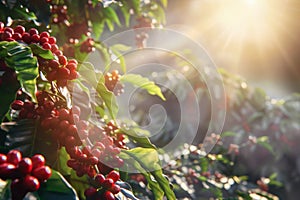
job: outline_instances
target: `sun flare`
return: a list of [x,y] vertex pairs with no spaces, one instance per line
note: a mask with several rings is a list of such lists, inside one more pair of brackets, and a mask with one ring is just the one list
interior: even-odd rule
[[[259,60],[259,58],[265,59],[268,57],[272,56],[273,49],[280,51],[286,62],[289,62],[289,58],[288,54],[281,44],[284,35],[289,36],[289,31],[286,24],[290,16],[286,14],[291,8],[286,6],[288,5],[286,1],[274,0],[229,0],[225,1],[221,0],[216,0],[204,4],[206,9],[202,9],[202,13],[198,12],[199,21],[197,26],[197,30],[201,30],[201,37],[212,42],[211,44],[219,51],[225,52],[226,59],[231,59],[237,68],[241,63],[239,62],[243,59],[250,59],[252,54],[252,58]],[[245,56],[247,53],[247,58]]]

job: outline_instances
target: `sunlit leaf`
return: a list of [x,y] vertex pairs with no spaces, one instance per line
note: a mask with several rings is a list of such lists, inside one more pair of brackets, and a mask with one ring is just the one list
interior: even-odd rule
[[162,93],[160,88],[152,81],[151,81],[147,78],[140,76],[142,75],[134,74],[126,74],[122,76],[120,80],[122,82],[127,82],[132,84],[135,86],[136,86],[141,89],[145,89],[150,95],[156,95],[160,97],[161,99],[165,101],[166,100]]
[[54,170],[52,170],[52,175],[46,182],[41,184],[41,186],[37,192],[38,195],[40,199],[47,200],[55,199],[58,200],[78,200],[77,194],[75,190],[60,173]]
[[45,59],[53,59],[55,58],[51,51],[49,50],[44,49],[40,46],[36,44],[30,44],[29,47],[30,47],[33,54],[41,57]]
[[104,102],[108,110],[110,115],[111,115],[112,119],[115,119],[118,112],[118,107],[115,96],[113,93],[106,88],[103,82],[99,82],[96,89],[97,93],[101,98]]

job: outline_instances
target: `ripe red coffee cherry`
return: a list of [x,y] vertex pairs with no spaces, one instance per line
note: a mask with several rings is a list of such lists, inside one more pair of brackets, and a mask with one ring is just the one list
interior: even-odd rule
[[25,175],[30,173],[32,170],[32,162],[30,158],[24,158],[19,162],[18,171],[19,173],[20,171],[21,175]]
[[27,32],[31,35],[39,34],[37,29],[33,28],[32,28]]
[[[57,45],[56,44],[52,44],[51,47],[51,51],[54,52],[58,50],[59,49]],[[49,42],[50,44],[50,41]]]
[[0,31],[2,31],[4,29],[5,25],[3,22],[0,22]]
[[114,194],[116,194],[120,192],[120,186],[115,184],[108,190],[110,191]]
[[50,36],[50,34],[49,33],[45,31],[46,32],[42,32],[40,35],[40,38],[49,38]]
[[45,165],[45,159],[43,155],[37,154],[32,157],[31,158],[33,166],[33,169],[36,169],[37,168]]
[[96,183],[101,185],[105,180],[105,179],[104,175],[100,174],[97,174],[95,177],[95,179]]
[[32,171],[32,175],[37,178],[40,182],[44,182],[45,181],[51,177],[52,172],[50,168],[51,167],[46,166],[42,166],[42,167],[37,168]]
[[22,39],[23,41],[28,44],[31,43],[31,37],[29,33],[25,32],[24,34],[23,32]]
[[8,162],[7,161],[7,156],[3,154],[0,154],[0,164]]
[[113,194],[111,194],[113,193],[109,191],[105,191],[105,193],[103,195],[105,200],[115,200],[115,198]]
[[19,33],[14,33],[12,36],[13,39],[16,40],[22,40],[22,35]]
[[24,188],[23,185],[22,181],[19,179],[14,179],[11,184],[10,189],[11,187],[12,200],[23,200],[23,199],[27,193]]
[[15,165],[19,165],[17,164],[21,161],[22,157],[21,153],[17,150],[12,150],[8,152],[7,157],[7,162]]
[[118,179],[119,180],[120,177],[119,172],[118,172],[114,170],[110,172],[107,176],[107,178],[108,178],[112,179],[115,183]]
[[18,33],[22,35],[25,31],[25,28],[23,26],[19,25],[15,27],[14,30],[15,33]]
[[16,100],[11,104],[11,108],[15,110],[21,110],[24,104],[24,102],[20,100]]
[[58,73],[60,78],[64,79],[68,79],[68,77],[70,74],[70,70],[68,68],[64,67],[63,67],[61,68],[60,68]]
[[33,192],[38,190],[40,186],[40,184],[37,178],[34,177],[30,175],[29,175],[25,176],[25,177],[22,182],[25,189],[29,192]]
[[56,38],[54,37],[49,37],[49,41],[48,39],[49,43],[50,44],[55,44],[56,42]]
[[91,188],[87,188],[84,193],[84,195],[88,198],[92,197],[93,196],[97,193],[97,189],[93,187],[89,187]]
[[14,178],[14,177],[16,174],[16,166],[12,164],[8,163],[4,163],[0,165],[0,178],[5,180],[6,179]]
[[55,70],[59,68],[59,62],[56,60],[52,60],[48,62],[50,63],[47,65],[51,68]]
[[78,65],[74,63],[70,63],[70,62],[65,66],[71,71],[76,70],[77,66]]
[[1,36],[1,39],[4,40],[9,40],[7,39],[12,38],[12,34],[8,32],[3,32]]
[[50,44],[46,42],[47,43],[43,43],[42,47],[44,48],[42,49],[50,50],[51,49],[51,45]]
[[40,37],[40,44],[43,44],[48,43],[50,46],[51,49],[51,46],[48,42],[48,38],[44,37]]
[[66,65],[67,63],[67,58],[64,56],[58,56],[59,62],[61,65]]
[[65,108],[61,108],[59,111],[59,119],[62,120],[68,120],[70,116],[70,112],[66,109]]
[[3,32],[9,32],[7,33],[13,34],[14,32],[14,30],[13,29],[9,27],[5,27]]
[[38,43],[40,40],[40,36],[37,34],[35,34],[31,36],[31,40],[36,43]]
[[114,185],[114,181],[110,178],[108,178],[104,180],[102,184],[102,186],[106,188],[110,188]]
[[59,128],[61,128],[61,130],[67,130],[68,129],[70,125],[68,121],[66,120],[64,120],[59,123]]

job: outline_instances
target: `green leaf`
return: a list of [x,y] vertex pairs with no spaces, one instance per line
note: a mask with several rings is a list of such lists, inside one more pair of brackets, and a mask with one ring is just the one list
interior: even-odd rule
[[30,48],[24,45],[17,42],[2,42],[4,41],[0,42],[0,53],[1,57],[0,58],[4,58],[4,59],[6,63],[10,68],[14,69],[17,75],[17,78],[25,92],[34,100],[32,101],[36,101],[36,79],[38,76],[39,71],[38,70],[37,58],[32,55],[32,52]]
[[95,38],[99,38],[101,35],[104,29],[104,22],[103,17],[101,12],[90,12],[90,17],[92,24],[91,22],[92,26],[93,33],[95,36]]
[[41,57],[45,59],[53,59],[55,58],[51,51],[49,50],[44,49],[40,46],[36,44],[30,44],[29,47],[30,47],[32,52],[33,52],[33,54]]
[[166,23],[166,18],[164,9],[159,5],[158,4],[155,10],[152,10],[152,11],[154,14],[153,18],[154,17],[155,17],[159,23],[164,24]]
[[75,171],[73,169],[71,172],[70,182],[69,180],[70,183],[77,192],[80,199],[85,199],[84,191],[88,188],[90,187],[89,181],[87,176],[86,175],[81,177],[79,177],[77,176]]
[[1,104],[0,109],[0,122],[2,122],[4,117],[5,117],[6,113],[8,113],[11,104],[15,99],[16,92],[17,92],[19,87],[2,87],[4,86],[0,87],[0,100]]
[[95,69],[93,65],[92,64],[88,62],[85,62],[81,64],[78,67],[78,71],[82,78],[83,77],[90,85],[91,83],[91,86],[96,87],[98,82],[96,72],[95,74]]
[[162,5],[165,7],[167,7],[168,3],[168,0],[161,0]]
[[16,123],[8,122],[2,123],[1,126],[2,129],[7,132],[6,138],[4,143],[6,148],[9,149],[19,149],[25,155],[29,156],[32,152],[34,148],[34,140],[36,133],[36,127],[37,125],[35,120],[21,120]]
[[129,0],[127,1],[129,6],[133,9],[135,14],[138,16],[139,16],[141,11],[140,4],[141,3],[140,0]]
[[122,52],[127,51],[131,50],[131,47],[129,46],[127,46],[123,44],[116,44],[110,47],[111,48],[112,48],[118,51],[124,51]]
[[201,158],[200,157],[200,162],[201,172],[207,172],[208,171],[209,163],[208,159],[205,157]]
[[156,95],[160,97],[161,99],[165,101],[166,100],[162,93],[160,88],[152,81],[151,81],[147,78],[140,76],[142,75],[134,74],[126,74],[122,76],[120,80],[122,82],[128,82],[138,87],[139,88],[147,90],[147,92],[151,95]]
[[126,27],[129,27],[130,23],[130,15],[131,17],[130,12],[130,10],[126,1],[122,1],[122,6],[120,8],[122,13],[124,17]]
[[[131,164],[144,175],[148,182],[149,186],[152,190],[155,197],[155,199],[163,199],[163,195],[164,195],[169,199],[176,199],[175,195],[170,186],[170,184],[168,180],[164,177],[161,167],[159,163],[159,159],[158,154],[156,150],[151,148],[142,148],[138,147],[133,149],[127,150],[123,150],[120,155],[120,157],[124,159],[129,161],[128,164]],[[151,177],[155,178],[154,179],[153,181]]]
[[126,74],[126,65],[124,57],[122,53],[119,52],[123,52],[128,51],[132,48],[129,46],[128,46],[121,44],[117,44],[112,46],[111,45],[110,49],[117,58],[119,60],[121,68],[124,74],[125,72]]
[[104,21],[106,24],[109,30],[109,31],[113,32],[114,30],[114,26],[111,20],[107,19],[104,20]]
[[141,146],[141,147],[148,148],[152,148],[156,149],[156,146],[153,144],[152,144],[150,140],[147,136],[149,136],[150,133],[148,131],[141,129],[138,127],[130,127],[129,129],[125,128],[121,129],[121,132],[128,136],[133,142]]
[[41,184],[41,186],[37,193],[40,199],[45,200],[50,200],[54,199],[59,200],[76,200],[78,199],[77,194],[76,192],[63,176],[58,172],[52,169],[52,174],[51,176],[45,183]]
[[227,131],[223,133],[221,133],[221,137],[223,138],[228,137],[232,137],[237,135],[237,133],[235,132]]
[[95,42],[95,45],[94,46],[98,51],[102,57],[104,61],[105,65],[105,70],[108,71],[111,63],[111,56],[108,48],[103,44],[99,42]]
[[65,147],[62,147],[59,151],[58,149],[58,154],[57,169],[61,174],[65,176],[66,175],[70,175],[72,170],[71,168],[67,166],[67,162],[70,158],[69,154],[66,151]]
[[25,20],[25,19],[29,21],[34,20],[38,19],[37,18],[36,16],[33,12],[29,12],[27,8],[25,7],[17,6],[19,7],[15,7],[11,10],[11,14],[10,16],[14,19],[21,19]]
[[118,106],[117,104],[115,95],[110,91],[106,88],[103,82],[99,82],[97,85],[96,89],[97,93],[101,98],[104,101],[105,105],[109,112],[113,120],[114,119],[115,119],[118,112]]
[[127,163],[131,165],[141,173],[146,179],[148,183],[148,185],[151,189],[156,200],[157,199],[163,199],[164,193],[160,186],[157,182],[158,181],[153,180],[150,172],[147,172],[143,166],[133,157],[132,157],[128,154],[124,152],[122,152],[118,155],[124,160],[128,162]]
[[110,21],[115,23],[119,26],[121,26],[121,23],[120,23],[118,15],[117,15],[115,10],[111,7],[107,7],[103,9],[103,13],[106,18],[106,21]]
[[113,48],[111,48],[111,50],[116,57],[117,59],[114,61],[119,61],[119,63],[121,67],[122,72],[125,73],[126,73],[126,65],[125,60],[123,56],[120,52]]
[[257,138],[257,144],[261,145],[262,146],[267,149],[270,153],[275,154],[275,153],[272,146],[271,146],[269,142],[269,138],[267,136],[264,136]]

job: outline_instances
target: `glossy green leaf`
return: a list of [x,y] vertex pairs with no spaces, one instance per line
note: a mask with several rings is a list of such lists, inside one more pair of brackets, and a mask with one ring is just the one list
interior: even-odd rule
[[11,11],[11,17],[14,19],[25,19],[29,21],[31,20],[35,20],[37,19],[36,15],[32,12],[31,12],[25,7],[18,5],[20,6],[14,7]]
[[81,63],[78,67],[78,71],[81,76],[82,77],[83,77],[85,81],[86,81],[90,84],[92,85],[90,86],[96,87],[98,82],[96,72],[95,74],[95,69],[93,65],[92,64],[88,62],[83,62],[85,63]]
[[103,17],[101,12],[91,12],[90,14],[90,18],[92,22],[92,27],[93,33],[95,36],[95,38],[99,38],[101,35],[104,29],[104,22]]
[[133,9],[135,14],[138,15],[140,14],[141,10],[140,5],[141,1],[139,0],[128,0],[127,3],[128,1],[128,5],[131,6],[129,7]]
[[164,193],[157,181],[153,180],[153,179],[150,172],[147,172],[146,170],[140,163],[137,159],[138,158],[132,157],[130,154],[123,152],[122,151],[119,155],[120,157],[137,170],[144,176],[148,183],[149,188],[151,189],[156,200],[157,198],[158,200],[163,199],[164,195]]
[[41,200],[49,200],[53,199],[60,200],[76,200],[78,199],[76,191],[74,189],[62,175],[58,172],[54,170],[52,170],[52,175],[45,183],[41,184],[40,188],[37,192],[38,195]]
[[44,49],[40,46],[36,44],[30,44],[29,47],[30,47],[33,54],[41,57],[45,59],[53,59],[55,58],[51,51],[49,50]]
[[99,82],[97,85],[96,90],[98,94],[104,102],[106,107],[107,108],[112,119],[115,119],[118,112],[118,106],[117,104],[115,95],[110,91],[106,88],[103,82]]
[[65,176],[66,175],[70,175],[71,173],[72,168],[71,170],[71,168],[67,166],[67,162],[70,158],[69,154],[66,151],[65,147],[62,147],[62,148],[58,150],[58,154],[57,169],[61,174]]
[[110,48],[112,52],[116,57],[115,61],[118,61],[121,67],[122,72],[125,73],[126,73],[126,65],[125,60],[122,54],[117,50],[111,47],[112,48]]
[[30,48],[24,45],[17,42],[2,42],[4,41],[0,42],[0,53],[1,57],[0,58],[4,59],[6,63],[10,68],[14,69],[17,75],[17,78],[25,92],[34,100],[32,101],[36,101],[36,79],[38,76],[39,70],[38,72],[37,58],[33,56],[32,52]]
[[123,15],[124,16],[125,24],[127,27],[130,25],[130,15],[131,17],[130,12],[130,8],[129,10],[128,3],[125,1],[127,0],[123,1],[122,2],[122,6],[120,8]]
[[[141,172],[144,175],[148,182],[149,186],[152,190],[155,197],[155,199],[163,199],[164,194],[167,198],[168,199],[172,199],[170,200],[176,199],[175,195],[172,189],[171,189],[169,181],[164,177],[161,167],[159,163],[159,159],[158,154],[156,150],[151,148],[142,148],[138,147],[133,149],[127,150],[123,150],[119,156],[125,160],[129,160],[128,164],[133,164],[135,168]],[[154,178],[154,180],[151,179]]]
[[130,127],[129,129],[125,128],[121,129],[121,132],[128,136],[130,140],[131,140],[135,143],[141,147],[148,148],[154,148],[155,150],[156,146],[155,145],[151,143],[150,139],[147,137],[151,134],[148,131],[141,129],[138,127]]
[[7,132],[5,142],[5,147],[8,149],[19,149],[25,155],[29,156],[32,152],[35,146],[34,145],[34,140],[36,133],[36,127],[37,125],[35,120],[22,120],[17,122],[10,122],[2,123],[2,129]]
[[147,78],[140,76],[142,75],[134,74],[126,74],[121,77],[120,81],[124,83],[125,82],[131,83],[132,84],[137,87],[141,89],[145,89],[150,95],[156,95],[160,97],[161,99],[165,101],[166,100],[162,93],[160,88],[152,81],[151,81]]
[[97,49],[101,56],[105,64],[104,69],[105,67],[105,71],[108,71],[110,67],[111,61],[111,56],[108,48],[103,44],[99,42],[95,42],[95,45],[94,45],[96,49]]
[[223,138],[226,137],[230,137],[238,135],[237,134],[237,133],[229,131],[227,131],[221,134],[222,139]]
[[75,171],[73,170],[72,169],[70,179],[69,181],[70,183],[77,192],[78,195],[80,199],[85,199],[84,191],[88,188],[90,187],[89,181],[87,176],[86,175],[82,177],[79,177],[77,176]]
[[121,26],[121,24],[119,20],[119,18],[115,10],[111,7],[107,7],[103,9],[103,13],[106,18],[106,21],[110,21],[115,23],[119,26]]
[[273,148],[270,144],[269,142],[269,138],[266,136],[262,136],[258,138],[257,139],[257,144],[261,145],[262,146],[267,149],[270,153],[274,154],[274,152]]

